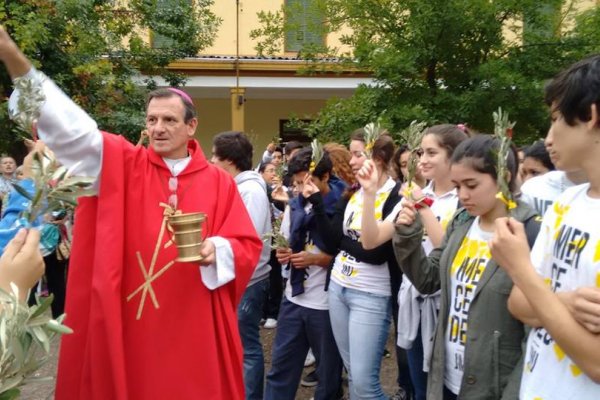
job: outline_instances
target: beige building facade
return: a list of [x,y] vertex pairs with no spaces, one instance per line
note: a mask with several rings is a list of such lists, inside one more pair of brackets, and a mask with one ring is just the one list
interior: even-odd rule
[[[206,154],[210,155],[213,135],[228,130],[241,130],[249,135],[255,146],[254,158],[256,163],[265,147],[273,138],[278,137],[285,141],[289,136],[284,123],[292,117],[306,120],[313,119],[330,98],[350,97],[359,84],[368,84],[373,82],[368,73],[349,69],[340,71],[335,61],[323,61],[322,66],[326,72],[310,75],[303,73],[306,63],[296,58],[297,54],[285,43],[280,53],[268,58],[257,58],[255,49],[256,43],[250,36],[251,31],[259,26],[258,12],[276,12],[289,3],[307,3],[311,0],[215,0],[212,10],[222,21],[213,45],[194,58],[188,58],[171,64],[170,69],[186,74],[189,78],[185,88],[194,99],[199,115],[199,124],[197,136]],[[559,30],[568,30],[572,23],[572,16],[581,11],[600,5],[600,0],[565,0],[561,12]],[[522,22],[513,20],[507,22],[504,34],[506,42],[519,42],[522,31]],[[348,50],[340,42],[340,37],[349,31],[343,29],[321,39],[329,46],[339,48],[341,52]]]
[[[188,78],[185,89],[194,99],[199,117],[199,125],[196,135],[206,154],[210,154],[213,135],[226,130],[240,130],[248,134],[255,146],[254,158],[257,163],[266,146],[273,138],[278,137],[285,141],[287,137],[285,122],[293,117],[305,120],[313,119],[326,102],[333,97],[342,98],[350,96],[359,84],[372,82],[368,74],[352,70],[340,70],[333,61],[323,61],[324,72],[311,75],[301,72],[307,67],[304,61],[296,59],[297,52],[282,51],[274,57],[262,58],[256,57],[255,42],[250,37],[250,32],[259,26],[258,11],[279,11],[287,0],[239,1],[239,9],[236,0],[216,0],[212,10],[222,21],[213,45],[194,58],[188,58],[171,64],[170,69],[186,74]],[[328,45],[340,47],[339,38],[343,31],[323,38]]]

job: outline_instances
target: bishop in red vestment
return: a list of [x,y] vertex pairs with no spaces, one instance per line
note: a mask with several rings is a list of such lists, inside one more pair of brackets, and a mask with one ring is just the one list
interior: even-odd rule
[[[227,238],[233,249],[236,276],[234,281],[211,291],[202,282],[197,264],[172,262],[176,257],[175,245],[164,248],[170,237],[167,233],[156,246],[169,194],[168,183],[171,174],[163,161],[151,148],[135,147],[121,137],[105,134],[100,191],[98,197],[83,199],[77,211],[68,285],[67,323],[76,333],[64,337],[61,348],[56,399],[243,399],[242,363],[243,359],[236,318],[236,307],[256,264],[261,246],[232,178],[207,162],[197,142],[190,141],[188,147],[192,160],[178,178],[179,209],[188,212],[202,211],[209,215],[204,227],[206,237],[217,236]],[[151,267],[156,278],[144,296],[143,290],[134,293],[145,281]]]
[[[100,132],[95,122],[48,79],[34,67],[0,26],[0,58],[13,79],[22,77],[39,86],[46,99],[40,107],[37,127],[39,135],[62,163],[74,169],[74,174],[98,177],[98,196],[81,199],[76,212],[66,300],[66,322],[75,332],[64,337],[60,351],[56,395],[57,400],[73,399],[92,400],[243,399],[242,352],[236,317],[237,305],[256,265],[262,246],[232,178],[225,172],[207,162],[198,143],[193,138],[197,123],[193,102],[188,95],[176,88],[152,92],[148,100],[146,123],[150,147],[133,146],[122,137]],[[166,218],[174,212],[202,212],[206,214],[200,262],[176,262],[177,253]],[[20,94],[17,89],[10,98],[13,111]]]

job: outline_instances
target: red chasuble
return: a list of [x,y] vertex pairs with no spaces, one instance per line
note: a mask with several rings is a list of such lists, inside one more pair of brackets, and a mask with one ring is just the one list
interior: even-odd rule
[[176,257],[176,245],[165,246],[171,237],[167,229],[157,246],[165,209],[159,203],[166,203],[169,195],[168,180],[171,175],[163,160],[153,150],[132,145],[120,136],[105,134],[99,196],[82,199],[75,215],[74,238],[69,270],[66,306],[66,324],[74,330],[74,334],[64,336],[61,344],[56,392],[56,399],[148,400],[185,399],[244,399],[242,370],[243,356],[237,321],[237,306],[259,258],[261,244],[232,178],[223,171],[207,163],[198,143],[190,140],[188,147],[192,160],[178,178],[179,209],[184,213],[201,211],[207,214],[202,237],[220,236],[228,240],[234,250],[235,280],[214,290],[209,290],[202,282],[198,264],[173,262]]

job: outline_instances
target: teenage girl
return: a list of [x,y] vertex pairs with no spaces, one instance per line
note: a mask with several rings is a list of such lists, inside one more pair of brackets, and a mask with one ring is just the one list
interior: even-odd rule
[[[427,198],[428,202],[420,202],[423,223],[428,234],[422,242],[426,254],[440,244],[446,226],[457,209],[458,201],[457,192],[450,178],[450,162],[454,149],[463,141],[467,139],[466,133],[456,125],[445,124],[430,127],[422,139],[420,160],[418,173],[430,183],[421,191],[413,182],[411,186],[412,198]],[[431,343],[437,320],[437,311],[439,307],[439,293],[427,295],[418,292],[408,278],[404,275],[398,297],[399,312],[398,317],[398,346],[407,349],[408,364],[415,400],[426,400],[427,375],[428,367],[425,361],[429,359],[431,348]],[[362,243],[365,248],[372,248],[390,239],[394,231],[394,220],[376,221],[372,212],[374,199],[373,193],[374,183],[377,179],[377,173],[370,162],[366,162],[357,176],[365,192],[364,213],[362,221],[363,238]],[[403,158],[408,159],[406,153]]]
[[[492,236],[496,219],[507,216],[506,205],[495,196],[498,191],[496,165],[499,141],[491,136],[480,135],[462,142],[455,150],[451,159],[450,177],[462,206],[449,223],[442,243],[427,255],[421,243],[423,235],[422,208],[418,208],[414,202],[406,200],[397,218],[393,240],[395,254],[402,269],[419,292],[426,294],[441,290],[439,318],[435,333],[427,387],[427,399],[494,399],[518,397],[522,356],[521,345],[525,333],[523,324],[512,316],[507,307],[507,299],[514,283],[491,257],[488,242]],[[518,206],[511,211],[511,218],[523,222],[528,233],[527,238],[531,246],[539,229],[539,220],[533,210],[519,201]],[[517,153],[511,152],[507,159],[509,187],[514,190],[517,173]]]

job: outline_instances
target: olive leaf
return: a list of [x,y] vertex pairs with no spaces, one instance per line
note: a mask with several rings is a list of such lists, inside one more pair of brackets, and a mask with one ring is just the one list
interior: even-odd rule
[[[26,190],[19,184],[14,185],[15,190],[30,201],[27,209],[23,211],[21,216],[25,218],[31,223],[44,214],[55,211],[73,209],[77,204],[77,198],[83,196],[90,196],[96,194],[92,188],[95,178],[70,176],[70,172],[65,166],[61,166],[51,151],[45,149],[33,153],[32,157],[31,170],[34,187],[33,194]],[[25,76],[15,79],[15,87],[20,93],[15,109],[11,111],[10,116],[24,133],[31,134],[34,124],[40,116],[40,110],[46,99],[43,90],[44,77],[35,79]]]
[[375,123],[371,123],[367,124],[364,128],[365,134],[364,138],[365,142],[365,154],[368,159],[372,159],[372,153],[374,145],[377,140],[385,131],[381,126],[379,120]]
[[52,296],[45,299],[36,298],[36,304],[30,307],[20,302],[17,287],[11,283],[11,293],[0,289],[0,400],[18,398],[20,394],[19,387],[33,380],[39,380],[33,376],[39,368],[49,359],[50,345],[57,335],[72,333],[71,329],[63,325],[64,315],[54,320],[49,314],[49,308],[53,300]]
[[312,174],[319,163],[323,157],[324,153],[323,146],[318,140],[319,139],[314,139],[311,143],[312,154],[311,157],[311,162],[309,168],[309,172]]
[[44,151],[43,155],[35,154],[33,158],[34,161],[32,170],[34,185],[34,189],[33,194],[29,193],[17,184],[14,186],[16,191],[30,200],[29,206],[22,214],[30,223],[34,221],[40,216],[50,212],[64,210],[72,210],[77,204],[77,198],[84,196],[91,196],[97,194],[93,187],[95,179],[90,177],[70,176],[70,171],[63,166],[59,166],[52,152]]
[[421,146],[421,142],[426,130],[426,122],[420,122],[413,120],[408,127],[399,133],[402,143],[407,146],[409,153],[409,157],[407,165],[408,172],[406,180],[409,193],[410,193],[412,183],[418,166],[419,158],[419,150]]
[[512,144],[512,130],[516,123],[509,121],[509,115],[499,107],[497,111],[493,112],[494,128],[494,136],[499,139],[500,144],[496,156],[497,184],[499,191],[496,197],[505,204],[507,211],[510,215],[512,209],[516,207],[509,185],[509,179],[510,173],[508,167],[508,160]]
[[262,241],[271,246],[271,249],[275,250],[279,248],[289,248],[290,246],[288,241],[285,236],[281,232],[281,219],[276,219],[273,224],[272,231],[264,234],[262,237]]
[[45,77],[37,79],[32,79],[27,76],[19,77],[14,80],[14,87],[20,94],[15,109],[11,111],[10,117],[17,125],[21,130],[30,135],[32,131],[34,122],[39,118],[41,107],[44,103],[46,99],[43,90],[43,84]]

